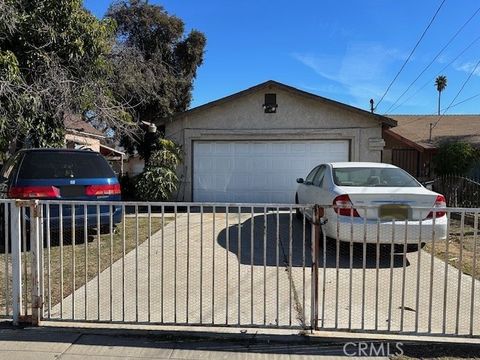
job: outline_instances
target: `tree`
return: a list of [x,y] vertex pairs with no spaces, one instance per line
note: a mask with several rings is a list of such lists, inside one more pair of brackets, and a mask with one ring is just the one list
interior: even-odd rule
[[447,77],[443,75],[438,75],[435,81],[435,85],[438,92],[438,115],[440,115],[441,95],[442,91],[443,92],[447,85]]
[[125,100],[131,105],[130,114],[137,121],[153,122],[170,116],[175,113],[186,110],[190,104],[193,84],[198,67],[202,64],[204,49],[206,42],[205,35],[193,29],[188,35],[184,36],[184,25],[181,19],[168,14],[161,6],[150,4],[145,0],[122,0],[114,3],[108,10],[107,17],[113,19],[117,23],[116,38],[116,44],[113,54],[113,63],[116,80],[115,95],[121,101]]
[[109,58],[113,46],[115,23],[110,19],[99,20],[82,7],[82,0],[0,0],[0,134],[2,151],[14,140],[21,146],[27,141],[29,145],[39,147],[62,146],[64,142],[64,116],[68,114],[88,114],[92,117],[101,118],[117,128],[121,128],[120,124],[129,120],[122,103],[111,95],[113,74]]
[[480,158],[480,151],[468,143],[462,142],[453,142],[451,143],[447,143],[441,144],[433,159],[434,168],[437,175],[457,174],[462,175],[466,174]]
[[[202,64],[206,38],[201,32],[194,30],[185,35],[184,24],[182,20],[167,13],[161,6],[150,4],[145,0],[122,0],[116,2],[109,8],[107,16],[115,21],[117,25],[115,45],[112,58],[116,83],[114,94],[118,101],[125,101],[130,104],[129,113],[138,124],[153,123],[162,119],[166,119],[179,112],[185,111],[190,105],[194,79],[198,68]],[[136,126],[133,136],[122,138],[122,145],[131,153],[137,151],[145,161],[145,169],[139,176],[136,185],[136,193],[139,198],[147,200],[165,200],[177,189],[178,179],[174,170],[181,160],[179,147],[172,142],[162,138],[164,134],[149,132],[144,125]]]

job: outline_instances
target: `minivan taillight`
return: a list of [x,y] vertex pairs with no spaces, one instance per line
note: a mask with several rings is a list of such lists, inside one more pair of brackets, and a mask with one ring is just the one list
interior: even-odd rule
[[60,198],[60,193],[59,189],[53,186],[25,186],[21,187],[11,187],[8,193],[9,198],[21,199],[40,198]]
[[86,186],[85,191],[86,195],[91,196],[113,195],[116,195],[121,194],[121,189],[119,184],[108,184],[106,185],[92,185]]
[[[447,204],[446,205],[446,200],[444,196],[442,195],[438,195],[435,201],[433,208],[445,208]],[[446,212],[444,211],[435,211],[435,217],[438,218],[442,217],[446,215]],[[432,219],[434,216],[434,211],[430,211],[426,218],[428,219]]]
[[353,208],[353,205],[348,195],[344,194],[345,195],[340,195],[335,198],[333,202],[334,210],[337,214],[344,216],[347,216],[360,217],[360,216],[356,209]]

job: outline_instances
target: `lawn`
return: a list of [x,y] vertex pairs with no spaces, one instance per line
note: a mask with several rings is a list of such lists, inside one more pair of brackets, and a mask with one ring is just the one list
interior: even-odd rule
[[[125,255],[136,248],[137,243],[136,230],[136,217],[126,217],[125,224],[120,223],[112,234],[101,234],[99,240],[96,234],[89,235],[86,243],[82,234],[77,234],[74,246],[71,240],[71,233],[64,235],[63,246],[53,244],[48,255],[48,248],[44,249],[45,310],[48,303],[48,281],[47,260],[50,255],[50,265],[51,303],[52,307],[60,301],[63,290],[63,298],[72,293],[74,285],[73,280],[75,278],[75,289],[79,288],[92,279],[100,272],[106,269],[113,263],[122,258],[124,252],[123,247],[123,239],[125,238]],[[6,256],[11,257],[3,253],[0,256],[0,316],[5,314],[5,266]],[[142,243],[148,239],[149,229],[147,217],[142,216],[138,218],[138,244]],[[151,235],[161,230],[162,222],[160,217],[151,217]],[[166,215],[164,219],[165,226],[172,218]],[[30,257],[27,255],[27,268],[30,264]],[[11,278],[11,262],[9,258],[9,270]],[[26,291],[31,291],[29,282]],[[73,272],[73,260],[75,264],[75,272]],[[63,273],[59,270],[63,267]],[[125,236],[123,235],[125,228]]]
[[[434,251],[435,255],[458,269],[461,268],[463,273],[470,275],[475,275],[475,279],[480,279],[480,230],[477,230],[476,243],[476,270],[474,271],[475,230],[473,226],[465,224],[463,231],[463,242],[462,239],[462,235],[461,220],[451,219],[450,226],[450,234],[448,238],[448,254],[447,251],[447,241],[435,242]],[[427,244],[425,250],[431,253],[432,249],[431,244]],[[460,262],[460,251],[462,248],[462,256]]]

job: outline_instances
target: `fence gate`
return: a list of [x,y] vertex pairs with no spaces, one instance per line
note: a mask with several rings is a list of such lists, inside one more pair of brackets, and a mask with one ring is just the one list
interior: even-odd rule
[[[1,203],[6,215],[5,226],[11,228],[4,238],[3,264],[2,315],[18,321],[64,321],[215,326],[258,327],[318,330],[336,330],[473,337],[480,337],[480,271],[479,208],[412,208],[404,220],[378,219],[379,207],[356,207],[355,212],[350,209],[295,205],[257,204],[154,203],[23,201],[8,201]],[[322,213],[322,226],[312,225],[306,218],[319,218]]]
[[213,325],[310,329],[312,325],[311,299],[312,277],[312,226],[306,220],[305,213],[312,213],[312,206],[264,204],[135,203],[74,202],[38,201],[34,203],[17,203],[21,218],[18,223],[31,230],[21,233],[25,238],[30,236],[31,246],[22,256],[29,274],[29,285],[19,290],[31,294],[28,308],[22,309],[22,316],[28,315],[34,323],[42,320],[55,321],[83,321],[131,323]]

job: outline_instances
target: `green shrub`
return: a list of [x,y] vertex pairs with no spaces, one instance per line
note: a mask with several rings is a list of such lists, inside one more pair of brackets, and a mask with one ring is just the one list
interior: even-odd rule
[[441,145],[433,158],[434,169],[437,175],[454,174],[464,175],[469,172],[474,165],[480,158],[480,151],[469,143],[461,142],[456,142],[454,143],[445,143]]
[[176,173],[176,168],[180,163],[182,159],[181,152],[181,148],[172,141],[165,139],[158,139],[158,143],[155,149],[151,154],[149,159],[145,165],[144,171],[136,178],[135,193],[137,199],[145,201],[164,201],[169,199],[173,193],[177,190],[179,181],[178,177]]

